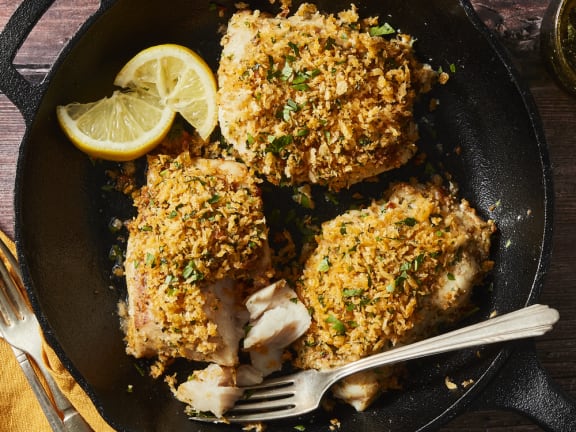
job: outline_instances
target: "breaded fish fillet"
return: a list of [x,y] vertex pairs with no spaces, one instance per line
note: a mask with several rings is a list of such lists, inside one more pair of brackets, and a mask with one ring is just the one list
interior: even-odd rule
[[[404,344],[432,335],[439,324],[454,322],[467,310],[473,286],[480,283],[493,264],[489,257],[490,239],[495,227],[492,221],[484,222],[464,199],[460,201],[440,187],[430,184],[400,183],[391,187],[384,199],[373,203],[365,209],[349,211],[323,224],[317,247],[307,261],[297,291],[304,304],[312,311],[313,321],[309,331],[295,344],[298,354],[294,364],[301,368],[329,369]],[[362,382],[365,397],[369,392],[368,387],[374,383],[363,375],[350,379],[348,389],[353,391]],[[344,382],[337,391],[345,399],[351,395]],[[366,407],[362,400],[358,406]]]
[[228,367],[238,363],[238,345],[243,333],[242,327],[248,317],[242,303],[247,293],[268,284],[271,273],[270,255],[268,250],[267,231],[259,189],[244,165],[230,161],[191,158],[186,152],[176,157],[161,155],[148,157],[147,184],[134,201],[139,213],[130,224],[125,266],[128,297],[123,313],[123,328],[126,335],[127,352],[137,357],[158,357],[161,365],[166,359],[182,357],[192,360],[214,362]]
[[378,35],[380,28],[376,19],[360,20],[354,7],[335,16],[320,14],[313,5],[303,4],[294,15],[271,17],[258,12],[240,11],[232,17],[222,41],[223,50],[218,71],[219,91],[218,95],[220,127],[223,135],[244,162],[258,171],[274,184],[298,184],[307,182],[324,185],[337,190],[406,163],[416,152],[417,129],[413,119],[413,104],[418,94],[429,90],[437,74],[414,58],[411,36],[399,34],[389,39]]

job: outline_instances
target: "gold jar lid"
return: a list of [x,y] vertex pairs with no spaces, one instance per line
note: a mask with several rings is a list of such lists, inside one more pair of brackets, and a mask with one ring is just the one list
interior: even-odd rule
[[552,0],[543,18],[541,29],[541,39],[542,55],[550,70],[561,86],[571,93],[576,95],[576,0]]

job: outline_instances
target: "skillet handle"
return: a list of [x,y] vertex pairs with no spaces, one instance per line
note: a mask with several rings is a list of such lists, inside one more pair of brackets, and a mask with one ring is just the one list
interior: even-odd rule
[[473,404],[470,409],[481,411],[497,409],[513,410],[525,415],[546,431],[553,432],[571,432],[576,431],[576,401],[556,384],[542,367],[537,358],[535,345],[533,340],[525,340],[513,344],[513,350],[499,374],[490,383]]
[[[16,54],[39,20],[56,0],[23,0],[11,17],[0,34],[0,91],[5,94],[20,111],[27,126],[31,123],[47,85],[46,81],[36,84],[32,84],[21,74],[17,70],[13,63]],[[93,15],[98,15],[111,6],[115,0],[101,0],[99,10]]]
[[14,104],[21,112],[27,125],[29,124],[38,105],[44,89],[44,84],[33,85],[15,69],[13,62],[18,50],[24,42],[38,21],[55,0],[24,0],[10,18],[0,36],[0,89]]

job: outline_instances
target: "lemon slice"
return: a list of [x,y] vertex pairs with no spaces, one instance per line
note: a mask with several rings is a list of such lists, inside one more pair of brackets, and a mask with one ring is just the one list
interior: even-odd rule
[[214,75],[210,68],[200,56],[188,48],[174,44],[164,44],[148,48],[140,52],[127,63],[117,75],[114,84],[126,88],[135,88],[149,93],[158,97],[162,103],[179,113],[192,125],[203,139],[207,139],[217,125],[216,82]]
[[94,157],[108,160],[121,161],[133,160],[145,154],[157,145],[168,133],[176,115],[173,110],[163,104],[154,96],[146,93],[131,91],[127,92],[115,91],[112,95],[91,103],[73,103],[57,107],[57,116],[60,126],[73,143],[81,150]]

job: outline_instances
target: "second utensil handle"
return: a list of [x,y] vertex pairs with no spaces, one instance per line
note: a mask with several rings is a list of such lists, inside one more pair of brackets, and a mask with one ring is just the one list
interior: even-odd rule
[[490,319],[431,338],[408,345],[397,348],[359,360],[331,371],[334,375],[334,382],[346,376],[365,370],[402,361],[418,358],[481,345],[538,336],[548,332],[559,318],[558,311],[547,306],[537,304]]
[[49,397],[44,389],[29,360],[26,353],[15,347],[11,347],[15,356],[38,401],[40,406],[44,413],[51,428],[55,432],[64,432],[65,430],[62,420],[58,414]]

